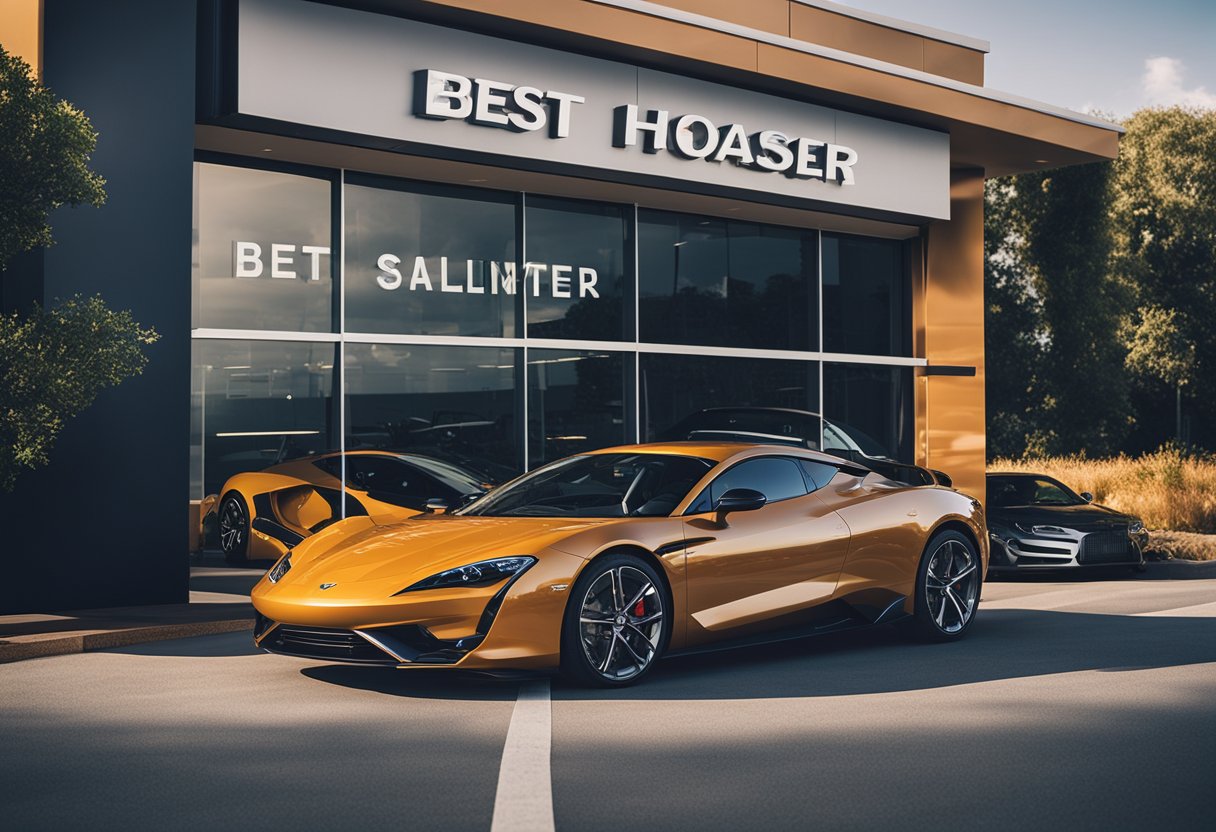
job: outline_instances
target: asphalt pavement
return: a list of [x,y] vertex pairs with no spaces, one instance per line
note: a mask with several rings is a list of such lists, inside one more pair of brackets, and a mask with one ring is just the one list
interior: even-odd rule
[[[663,662],[642,685],[613,693],[570,688],[559,681],[521,685],[442,674],[345,667],[256,653],[245,632],[186,639],[0,665],[0,803],[5,830],[322,829],[469,830],[543,828],[547,818],[558,830],[955,829],[1212,829],[1216,812],[1216,580],[1115,579],[1068,582],[1041,579],[987,584],[977,623],[965,641],[949,645],[911,644],[889,628]],[[248,582],[233,572],[215,576],[215,588],[237,591]]]

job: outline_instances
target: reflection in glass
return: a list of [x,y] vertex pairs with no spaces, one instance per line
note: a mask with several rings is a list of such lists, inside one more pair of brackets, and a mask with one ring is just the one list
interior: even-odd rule
[[905,265],[905,243],[900,241],[858,237],[824,233],[823,241],[824,351],[831,352],[876,355],[911,356],[911,318],[909,272]]
[[197,340],[192,341],[191,499],[218,493],[226,479],[237,473],[261,470],[283,460],[338,447],[332,403],[335,351],[333,344],[266,341]]
[[320,332],[332,332],[331,183],[328,179],[200,162],[194,164],[193,279],[192,327]]
[[914,462],[913,427],[913,368],[837,363],[826,363],[824,367],[824,396],[825,402],[824,451],[858,459],[862,455],[910,463]]
[[347,448],[382,448],[422,454],[458,465],[484,481],[501,482],[520,472],[515,432],[515,349],[414,345],[348,344],[346,348]]
[[[819,366],[817,362],[805,361],[653,354],[640,355],[640,399],[645,441],[688,439],[693,432],[734,432],[786,437],[792,443],[818,447],[818,402]],[[700,438],[743,438],[702,433]],[[704,413],[709,409],[730,408],[731,412]]]
[[624,412],[623,353],[616,353],[529,349],[528,357],[529,467],[587,450],[621,444],[627,440]]
[[651,343],[670,343],[818,351],[817,316],[817,232],[649,210],[638,211],[640,341]]
[[346,330],[351,332],[510,337],[515,335],[516,248],[515,237],[515,195],[426,184],[348,177],[345,189],[345,244],[344,263]]
[[528,195],[525,206],[528,336],[539,338],[566,338],[588,340],[633,340],[632,284],[627,280],[626,241],[628,224],[625,207]]

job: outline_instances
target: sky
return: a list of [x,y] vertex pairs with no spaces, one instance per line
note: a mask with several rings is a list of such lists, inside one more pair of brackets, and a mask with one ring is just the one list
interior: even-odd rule
[[1216,109],[1216,0],[942,0],[841,0],[849,6],[989,41],[991,50],[986,59],[985,86],[1070,109],[1123,118],[1143,107],[1182,104]]

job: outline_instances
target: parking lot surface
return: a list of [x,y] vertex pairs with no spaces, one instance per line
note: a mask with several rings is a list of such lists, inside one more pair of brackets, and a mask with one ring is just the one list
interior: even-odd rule
[[613,692],[573,689],[560,682],[521,685],[448,675],[341,666],[258,653],[245,634],[216,635],[0,666],[0,796],[6,829],[375,829],[460,830],[536,828],[538,816],[560,830],[976,828],[1210,829],[1216,812],[1216,580],[1150,580],[1118,577],[1110,580],[1023,580],[986,584],[979,616],[967,640],[951,645],[910,644],[891,628],[667,661],[638,687]]

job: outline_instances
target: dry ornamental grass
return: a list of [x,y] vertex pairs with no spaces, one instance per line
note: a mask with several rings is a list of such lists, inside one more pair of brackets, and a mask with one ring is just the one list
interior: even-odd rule
[[1063,482],[1075,491],[1093,493],[1096,503],[1139,517],[1153,533],[1150,548],[1175,557],[1201,560],[1216,559],[1216,531],[1216,457],[1187,455],[1175,448],[1164,448],[1154,453],[1134,458],[1126,456],[1099,459],[1071,456],[1018,460],[996,459],[987,466],[990,472],[1018,472],[1047,474]]

